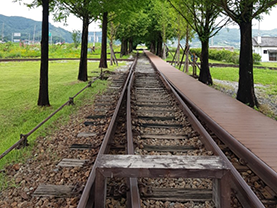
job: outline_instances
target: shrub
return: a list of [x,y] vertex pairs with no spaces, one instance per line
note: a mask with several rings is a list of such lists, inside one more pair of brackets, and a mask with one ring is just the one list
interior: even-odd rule
[[8,54],[7,57],[8,58],[17,58],[21,57],[21,52],[12,52]]
[[[239,54],[238,52],[234,52],[227,50],[223,49],[223,50],[210,49],[209,52],[209,59],[231,63],[235,64],[239,64]],[[259,64],[261,60],[261,56],[259,54],[253,53],[253,63],[255,64]],[[201,54],[201,49],[197,48],[194,48],[190,49],[191,54],[192,53],[195,53],[199,58]]]
[[261,56],[259,54],[255,53],[253,53],[253,63],[256,64],[260,64],[261,58]]

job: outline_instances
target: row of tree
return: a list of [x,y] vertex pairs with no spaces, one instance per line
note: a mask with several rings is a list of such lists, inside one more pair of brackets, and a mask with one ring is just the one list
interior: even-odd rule
[[164,58],[166,55],[166,41],[174,37],[178,39],[178,50],[181,39],[186,38],[186,48],[189,48],[189,41],[196,32],[202,45],[201,56],[201,67],[199,80],[206,84],[212,84],[212,78],[210,73],[208,61],[209,51],[209,39],[216,34],[223,27],[231,21],[235,22],[239,25],[241,33],[241,38],[239,72],[239,87],[236,98],[252,107],[259,106],[254,92],[253,71],[252,30],[252,20],[259,17],[262,13],[266,12],[277,3],[277,0],[213,0],[209,1],[203,0],[148,0],[142,1],[130,0],[35,0],[28,6],[42,6],[43,8],[41,54],[41,65],[40,90],[38,104],[42,106],[50,105],[48,95],[48,20],[49,12],[53,12],[57,20],[64,21],[69,14],[73,14],[82,20],[83,24],[82,32],[81,55],[79,69],[78,79],[82,81],[87,81],[87,60],[88,38],[88,30],[89,24],[93,21],[98,20],[102,20],[102,39],[101,58],[99,67],[103,68],[107,68],[107,36],[112,47],[113,40],[117,39],[121,41],[121,55],[125,55],[130,52],[140,43],[144,43],[149,47],[150,51]]

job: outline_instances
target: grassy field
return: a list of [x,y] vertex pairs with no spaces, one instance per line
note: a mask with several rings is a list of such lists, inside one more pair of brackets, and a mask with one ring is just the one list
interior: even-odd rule
[[[0,44],[0,58],[40,58],[40,46],[39,44],[27,45],[23,45],[19,43],[13,43],[10,42],[6,43]],[[68,43],[64,44],[54,45],[49,45],[49,58],[79,58],[80,56],[81,48],[80,44],[77,48],[75,48],[73,43],[69,44]],[[100,43],[96,43],[95,47],[95,51],[89,50],[88,51],[88,58],[100,58],[101,52],[101,45]],[[120,46],[116,45],[115,44],[113,48],[115,52],[120,52]],[[92,43],[88,43],[88,47],[90,50],[93,46],[93,44]],[[107,53],[110,53],[110,48],[111,47],[107,46]],[[120,59],[120,54],[116,53],[116,57]],[[110,58],[110,54],[107,54],[107,58]],[[121,58],[128,58],[128,56],[124,56]]]
[[[16,142],[20,138],[20,134],[26,134],[49,115],[68,100],[68,98],[74,95],[88,84],[84,82],[77,81],[78,69],[79,61],[55,61],[49,63],[49,96],[51,107],[42,108],[37,106],[39,83],[39,76],[40,62],[0,62],[0,93],[1,97],[0,102],[0,153],[2,153]],[[68,117],[75,109],[79,107],[85,102],[92,102],[94,95],[103,91],[106,87],[107,81],[98,80],[92,85],[93,87],[87,89],[76,98],[74,100],[75,106],[67,106],[32,135],[28,139],[32,145],[36,137],[45,135],[46,129],[54,130],[54,125],[53,124],[57,119],[66,121]],[[18,151],[17,150],[13,151],[4,158],[0,160],[0,169],[3,168],[3,165],[8,162],[20,160],[25,154],[29,154],[29,148]],[[99,62],[88,62],[88,76],[99,76],[100,70],[98,67]],[[109,70],[113,70],[115,67],[109,67]],[[98,71],[99,73],[91,73],[91,71]],[[126,63],[120,63],[121,65]]]

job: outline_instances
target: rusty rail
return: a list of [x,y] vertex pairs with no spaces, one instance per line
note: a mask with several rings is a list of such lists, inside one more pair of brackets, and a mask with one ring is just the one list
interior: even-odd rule
[[174,86],[171,82],[170,85],[173,88],[175,92],[174,91],[175,96],[177,96],[179,101],[186,110],[190,115],[191,119],[193,119],[193,123],[197,124],[198,127],[195,127],[202,133],[200,134],[204,135],[205,141],[203,138],[202,142],[206,145],[205,146],[211,150],[217,155],[223,157],[226,162],[230,168],[232,179],[231,179],[234,183],[231,184],[232,189],[236,191],[234,192],[236,193],[239,200],[243,206],[244,207],[260,208],[264,206],[242,177],[218,146],[209,134],[200,123],[196,117],[194,115],[189,109],[185,103],[183,99],[183,95],[178,89],[174,88]]
[[[42,59],[38,58],[28,58],[24,59],[0,59],[0,62],[16,62],[31,61],[39,61]],[[66,60],[70,61],[71,60],[75,60],[77,61],[81,59],[79,58],[49,58],[49,61],[53,61]],[[134,59],[116,59],[119,61],[134,61]],[[101,59],[95,58],[89,58],[87,60],[94,61],[98,61]]]
[[[97,164],[97,162],[101,156],[102,155],[106,153],[107,149],[108,143],[115,129],[115,126],[119,111],[123,101],[123,99],[126,95],[127,87],[129,83],[133,69],[134,69],[136,61],[136,58],[129,70],[129,74],[124,84],[119,100],[117,104],[111,120],[105,135],[103,141],[96,159],[94,163],[95,164]],[[91,171],[84,189],[78,204],[77,208],[80,208],[93,207],[94,201],[93,195],[92,192],[94,188],[94,184],[96,175],[96,171],[97,165],[94,165]]]
[[[193,103],[189,102],[185,95],[176,88],[173,83],[167,80],[165,76],[159,71],[149,57],[148,57],[153,67],[157,70],[164,81],[174,94],[182,107],[185,114],[188,115],[189,119],[192,123],[192,126],[199,132],[203,139],[201,140],[204,144],[206,148],[214,152],[214,154],[222,157],[226,162],[230,168],[231,172],[231,179],[233,183],[230,184],[241,204],[245,207],[260,208],[265,207],[262,203],[251,189],[238,172],[232,164],[224,154],[208,133],[188,107],[186,103],[190,106],[195,107]],[[201,113],[205,115],[204,112]]]
[[23,144],[23,147],[27,146],[28,144],[27,138],[39,128],[51,118],[64,107],[67,105],[71,105],[75,103],[73,103],[74,98],[75,98],[82,92],[89,87],[91,87],[91,84],[95,82],[95,81],[100,78],[98,77],[92,81],[89,81],[87,85],[72,97],[71,96],[67,102],[66,102],[51,114],[45,119],[41,122],[29,132],[26,134],[20,134],[20,140],[18,141],[7,150],[3,153],[0,155],[0,159],[1,159],[7,155],[10,152],[14,149]]
[[[126,116],[127,140],[128,154],[134,155],[133,136],[132,130],[131,113],[131,90],[133,83],[135,75],[133,69],[128,87],[127,96],[127,107],[126,112],[127,110]],[[130,191],[127,194],[127,199],[128,207],[136,208],[140,208],[140,196],[138,186],[137,178],[128,178],[127,180],[127,184],[129,188]],[[135,68],[137,61],[137,57],[134,65],[134,69]]]

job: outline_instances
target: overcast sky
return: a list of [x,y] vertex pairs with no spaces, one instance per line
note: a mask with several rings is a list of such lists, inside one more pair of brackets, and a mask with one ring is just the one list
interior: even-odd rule
[[[37,21],[41,21],[42,19],[42,9],[41,7],[33,9],[28,9],[25,5],[17,3],[13,3],[12,0],[1,0],[0,13],[1,14],[7,16],[20,16],[32,19]],[[263,15],[263,19],[260,24],[260,29],[263,30],[269,30],[277,28],[277,7],[273,8],[269,15]],[[52,16],[51,15],[49,19],[50,23],[58,27],[61,27],[69,31],[78,30],[82,30],[82,24],[81,20],[72,15],[68,18],[68,23],[67,21],[68,26],[64,26],[63,23],[55,23],[52,18]],[[94,25],[96,24],[91,24],[89,28],[89,31],[93,31],[97,28],[99,28]],[[253,23],[253,27],[254,29],[258,29],[258,22],[254,20]],[[23,0],[23,2],[29,3],[33,1],[34,0]]]
[[[13,4],[13,0],[1,0],[0,13],[1,14],[7,16],[20,16],[38,21],[42,21],[42,7],[41,7],[30,9],[25,5],[22,2],[21,4],[17,2]],[[64,23],[60,23],[56,22],[53,21],[53,18],[50,14],[49,21],[49,22],[55,26],[64,28],[65,29],[71,32],[74,30],[82,30],[82,21],[73,15],[70,15],[70,16],[67,21],[68,26],[64,26]],[[95,26],[97,25],[93,23],[89,25],[89,31],[99,30],[99,27]],[[34,0],[24,0],[22,1],[26,3],[30,3]]]

